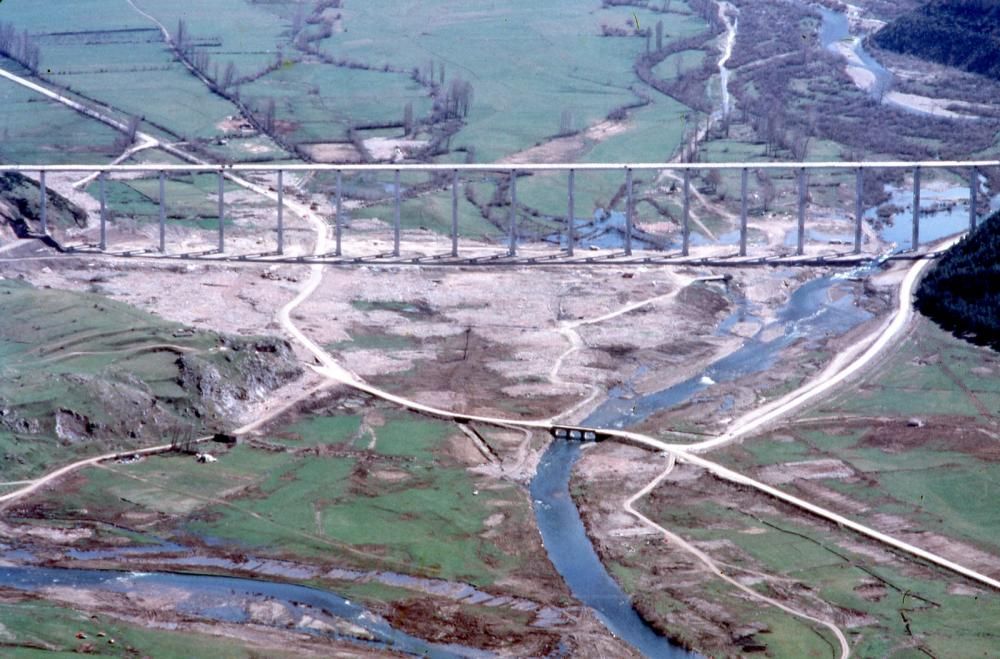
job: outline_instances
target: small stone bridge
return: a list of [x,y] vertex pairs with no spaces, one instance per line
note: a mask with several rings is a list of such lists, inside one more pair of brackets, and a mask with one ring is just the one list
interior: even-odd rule
[[555,425],[551,429],[552,436],[558,439],[565,439],[574,441],[589,442],[593,442],[604,441],[612,436],[597,429],[574,426]]

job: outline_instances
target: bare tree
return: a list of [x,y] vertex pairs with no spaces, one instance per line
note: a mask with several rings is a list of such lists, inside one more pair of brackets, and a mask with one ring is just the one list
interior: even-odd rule
[[276,127],[276,102],[273,97],[269,97],[265,105],[264,113],[263,126],[266,133],[273,133]]
[[559,135],[567,135],[573,132],[574,119],[572,111],[568,109],[564,109],[561,114],[560,119],[560,124]]
[[403,120],[404,130],[406,135],[412,134],[414,127],[413,105],[412,102],[408,102],[404,105]]
[[887,76],[876,76],[876,78],[871,89],[872,96],[876,103],[881,104],[884,102],[892,87],[892,79]]
[[221,85],[220,85],[223,90],[228,89],[233,83],[237,77],[237,67],[233,61],[229,61],[226,67]]
[[446,98],[446,113],[450,116],[458,118],[467,116],[470,110],[473,94],[472,84],[460,78],[454,78],[451,82]]
[[775,186],[773,181],[765,170],[759,169],[756,174],[759,192],[761,199],[762,209],[765,213],[769,212],[777,195]]
[[656,25],[656,49],[659,53],[663,48],[663,21],[659,20]]
[[134,115],[129,115],[126,121],[122,132],[116,139],[114,144],[116,151],[123,151],[127,149],[135,142],[139,127],[142,119]]
[[175,38],[175,44],[178,50],[183,50],[188,37],[187,25],[185,20],[182,17],[178,22]]
[[34,41],[27,29],[18,34],[15,27],[8,23],[0,23],[0,53],[18,62],[34,73],[38,73],[40,62],[40,48]]
[[708,170],[705,176],[705,183],[711,193],[717,195],[719,194],[722,181],[720,170],[712,168]]
[[798,161],[804,161],[808,155],[810,136],[805,134],[797,134],[792,137],[790,147],[794,159]]

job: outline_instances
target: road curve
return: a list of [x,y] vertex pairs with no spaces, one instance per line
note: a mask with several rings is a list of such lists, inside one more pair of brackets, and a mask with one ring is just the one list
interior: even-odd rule
[[[905,275],[898,294],[898,306],[891,319],[874,341],[860,357],[833,373],[825,373],[818,379],[808,383],[784,397],[734,422],[729,430],[718,437],[682,447],[688,453],[700,453],[714,449],[737,440],[759,430],[766,425],[802,407],[858,373],[880,357],[893,341],[897,339],[908,327],[913,314],[913,294],[921,276],[930,263],[931,259],[923,259],[916,262]],[[961,236],[946,241],[939,249],[947,249],[957,242]]]

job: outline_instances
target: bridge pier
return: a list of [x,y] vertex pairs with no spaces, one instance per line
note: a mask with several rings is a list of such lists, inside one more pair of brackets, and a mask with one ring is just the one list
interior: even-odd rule
[[393,256],[397,258],[400,254],[401,211],[400,170],[396,169],[394,176],[394,207],[393,238]]
[[283,170],[278,169],[277,181],[277,255],[284,255],[284,232],[283,213],[284,209],[283,188]]
[[574,255],[575,243],[575,201],[574,197],[575,189],[575,169],[570,169],[568,173],[568,203],[567,226],[567,254],[572,257]]
[[633,176],[631,168],[626,168],[626,227],[624,241],[624,249],[627,256],[632,256],[632,248],[631,241],[633,225],[633,210],[634,206],[633,195]]
[[801,168],[798,173],[798,220],[797,247],[796,254],[800,256],[804,254],[805,230],[806,209],[807,199],[807,189],[806,172],[804,168]]
[[517,206],[516,183],[517,174],[516,170],[511,170],[510,175],[510,189],[511,207],[509,221],[509,235],[508,256],[512,257],[517,255]]
[[975,231],[977,224],[977,199],[979,183],[979,175],[977,167],[973,167],[971,171],[970,180],[970,187],[969,202],[970,210],[969,223],[970,231]]
[[456,168],[453,172],[451,189],[452,197],[451,220],[451,257],[458,257],[458,230],[459,179],[459,173]]
[[107,221],[106,198],[106,186],[105,173],[101,172],[99,176],[100,218],[100,228],[99,249],[102,251],[106,250],[107,246],[106,219]]
[[166,202],[165,199],[165,180],[166,176],[164,171],[159,171],[159,209],[158,244],[158,250],[161,254],[166,252],[165,241]]
[[47,202],[46,179],[46,172],[41,170],[39,178],[40,198],[39,206],[40,208],[40,215],[41,231],[43,236],[48,234],[47,219]]
[[683,179],[683,213],[682,236],[682,255],[686,257],[689,256],[690,235],[690,170],[685,169]]
[[912,247],[913,251],[917,251],[919,247],[920,199],[920,186],[921,170],[918,165],[914,170],[913,181],[913,203],[912,226]]
[[342,228],[343,224],[342,219],[342,171],[338,170],[336,174],[335,230],[335,256],[339,257],[342,256]]
[[741,171],[741,201],[740,224],[739,251],[739,256],[746,256],[747,252],[747,239],[748,191],[748,169],[744,167]]
[[862,243],[863,202],[863,169],[859,167],[856,172],[855,209],[854,246],[853,250],[854,254],[860,254]]
[[225,253],[225,229],[224,220],[225,210],[224,187],[225,180],[224,173],[220,170],[218,174],[218,213],[219,217],[218,232],[218,253]]

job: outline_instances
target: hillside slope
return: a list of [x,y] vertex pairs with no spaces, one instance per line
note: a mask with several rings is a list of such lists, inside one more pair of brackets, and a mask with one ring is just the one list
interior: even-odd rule
[[0,462],[8,479],[36,475],[43,466],[90,454],[230,429],[252,405],[264,399],[269,392],[299,376],[302,371],[287,341],[269,337],[239,337],[192,329],[96,294],[36,288],[18,280],[0,280]]
[[874,36],[874,44],[887,50],[915,56],[1000,80],[1000,3],[995,0],[935,0],[912,12],[904,15],[889,24]]
[[987,345],[1000,350],[1000,213],[996,213],[947,253],[924,278],[917,293],[917,308],[947,330],[981,345]]

